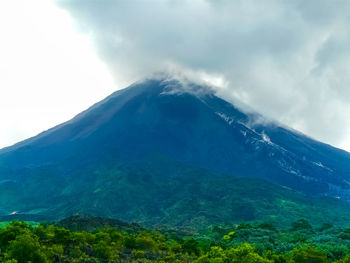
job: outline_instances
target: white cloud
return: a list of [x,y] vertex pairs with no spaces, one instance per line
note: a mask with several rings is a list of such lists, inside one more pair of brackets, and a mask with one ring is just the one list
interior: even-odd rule
[[106,96],[116,89],[107,67],[97,57],[88,35],[79,34],[74,30],[72,21],[69,14],[56,6],[52,1],[40,0],[29,1],[25,0],[0,1],[0,121],[0,148],[27,138],[69,119],[92,104]]
[[221,0],[176,0],[136,0],[132,1],[116,0],[62,0],[56,2],[69,11],[80,29],[92,35],[99,55],[109,66],[118,82],[129,83],[149,75],[157,71],[180,69],[192,75],[196,72],[203,76],[219,76],[220,82],[225,84],[226,88],[220,89],[220,94],[227,99],[240,99],[263,114],[286,124],[318,139],[349,150],[350,126],[348,119],[350,115],[350,78],[348,73],[350,68],[350,17],[350,6],[346,0],[310,0],[306,1],[254,0],[237,1]]

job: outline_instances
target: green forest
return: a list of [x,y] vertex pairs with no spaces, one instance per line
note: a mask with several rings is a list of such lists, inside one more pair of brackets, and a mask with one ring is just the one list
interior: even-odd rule
[[1,262],[12,263],[30,262],[34,263],[55,262],[78,262],[82,263],[105,262],[184,262],[219,263],[224,262],[271,263],[313,263],[334,262],[341,263],[350,262],[350,228],[341,227],[326,223],[316,226],[303,219],[298,220],[282,229],[268,223],[260,222],[249,224],[245,223],[221,226],[213,226],[206,232],[191,234],[169,230],[147,230],[136,224],[117,223],[118,225],[108,224],[108,221],[91,217],[82,221],[66,219],[63,223],[38,223],[16,221],[0,224],[0,256]]

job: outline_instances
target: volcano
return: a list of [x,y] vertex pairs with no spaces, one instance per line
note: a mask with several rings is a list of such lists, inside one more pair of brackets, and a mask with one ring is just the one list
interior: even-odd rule
[[350,200],[350,154],[344,151],[318,141],[272,121],[268,121],[258,113],[246,112],[217,96],[210,87],[176,80],[148,79],[116,92],[70,120],[29,139],[0,150],[0,215],[6,217],[13,215],[32,216],[55,219],[78,213],[112,217],[149,224],[192,225],[202,222],[231,222],[239,220],[270,219],[277,214],[282,215],[289,209],[280,205],[284,199],[304,207],[298,212],[301,217],[306,210],[313,211],[332,203],[336,209],[346,209],[340,200]]

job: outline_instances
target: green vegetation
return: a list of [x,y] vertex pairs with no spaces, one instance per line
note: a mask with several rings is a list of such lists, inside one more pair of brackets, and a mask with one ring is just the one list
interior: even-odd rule
[[[4,228],[11,224],[12,221],[2,221],[4,222],[0,222],[0,229]],[[25,221],[29,226],[33,226],[34,227],[39,226],[40,223],[33,221]]]
[[315,196],[306,196],[300,192],[265,181],[261,179],[236,177],[230,174],[223,174],[190,166],[167,158],[163,156],[154,156],[146,158],[143,162],[121,165],[113,158],[109,159],[103,158],[100,165],[93,163],[85,166],[78,170],[73,170],[71,175],[62,176],[61,170],[56,167],[42,167],[39,174],[31,174],[29,170],[24,170],[21,178],[31,178],[31,183],[27,182],[22,186],[10,182],[0,185],[0,205],[3,216],[0,216],[0,221],[54,221],[70,216],[75,213],[93,215],[109,218],[117,218],[126,222],[136,222],[148,228],[162,226],[192,233],[208,230],[208,226],[229,222],[238,224],[242,222],[268,222],[280,227],[288,225],[300,218],[308,219],[311,224],[316,224],[330,222],[335,225],[346,225],[350,217],[349,203],[329,197]]
[[[24,214],[17,214],[0,218],[1,221],[55,221],[61,218],[65,218],[77,212],[82,214],[95,215],[107,218],[117,218],[126,222],[137,222],[149,228],[160,225],[170,228],[194,233],[200,230],[205,230],[213,224],[223,224],[227,222],[239,223],[244,222],[268,222],[280,227],[288,225],[300,218],[306,219],[315,224],[328,221],[337,225],[346,225],[350,216],[349,204],[341,200],[333,199],[329,197],[311,197],[295,191],[256,178],[241,178],[213,173],[205,170],[173,165],[169,161],[150,162],[149,168],[145,168],[144,164],[122,167],[100,167],[94,172],[90,172],[95,167],[86,167],[84,171],[67,177],[58,176],[54,183],[50,180],[57,177],[48,171],[43,172],[48,181],[43,181],[41,177],[31,186],[19,190],[18,197],[23,193],[29,193],[23,199],[14,202],[10,195],[0,199],[0,205],[8,215],[13,211],[20,211]],[[0,194],[5,195],[6,189],[0,187]],[[38,191],[37,185],[44,185],[42,190]],[[30,198],[31,193],[37,195],[35,199]],[[50,196],[56,197],[50,200]]]
[[220,226],[212,226],[209,232],[188,236],[172,231],[152,231],[143,229],[137,225],[128,225],[124,223],[124,228],[111,227],[107,224],[101,227],[99,219],[91,218],[91,223],[86,216],[83,220],[88,223],[89,231],[73,231],[68,228],[84,227],[75,218],[64,221],[67,228],[53,224],[41,224],[37,226],[32,226],[24,222],[15,221],[0,230],[0,261],[10,263],[30,262],[34,263],[49,262],[140,262],[183,262],[216,263],[234,262],[241,263],[328,263],[332,262],[343,263],[350,263],[350,228],[342,228],[327,224],[313,226],[307,221],[303,219],[294,222],[285,229],[280,229],[268,223],[244,224]]

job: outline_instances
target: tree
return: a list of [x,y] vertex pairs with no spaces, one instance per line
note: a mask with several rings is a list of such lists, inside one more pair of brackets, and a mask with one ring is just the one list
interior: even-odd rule
[[8,255],[9,259],[15,259],[20,263],[34,262],[37,263],[44,263],[49,262],[44,253],[41,251],[39,242],[38,242],[37,238],[32,236],[32,235],[26,233],[21,235],[17,236],[15,240],[11,241],[10,242],[8,250]]
[[292,256],[291,258],[293,263],[324,263],[328,262],[327,255],[325,252],[319,250],[314,247],[300,247],[302,248],[297,248],[293,249]]

